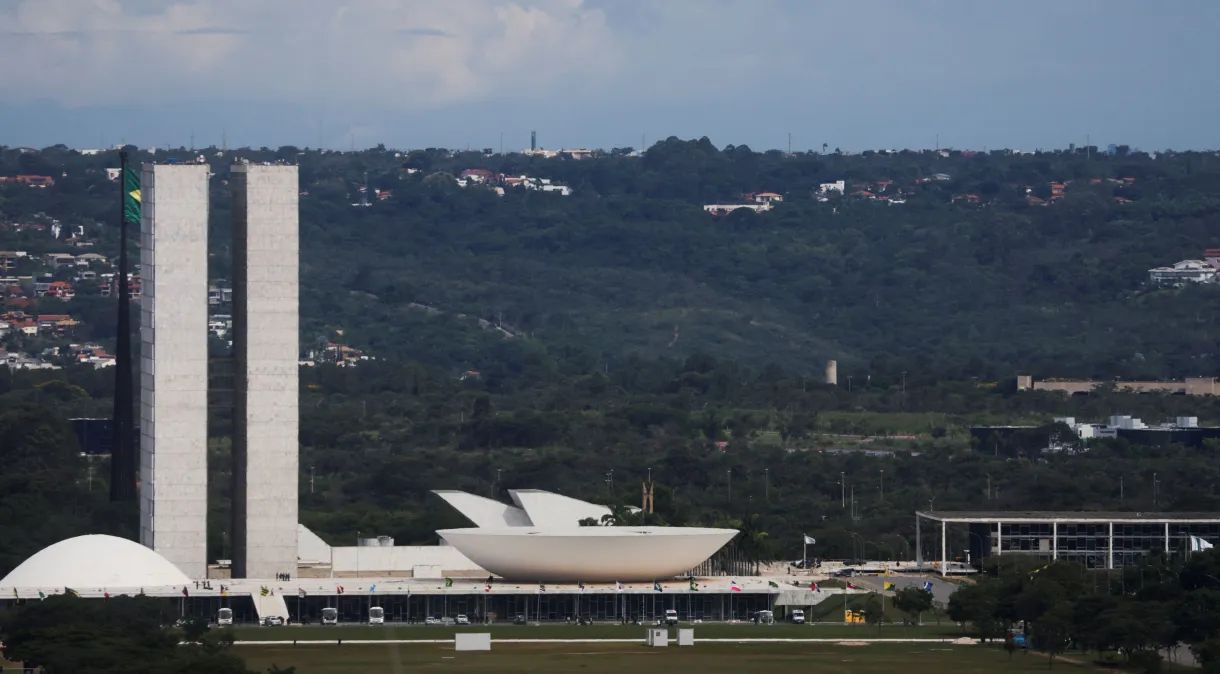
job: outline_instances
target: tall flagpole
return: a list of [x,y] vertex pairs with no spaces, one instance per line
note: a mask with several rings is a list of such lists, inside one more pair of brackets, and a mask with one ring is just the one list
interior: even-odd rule
[[131,331],[128,274],[128,230],[127,204],[128,196],[127,170],[128,154],[126,150],[120,150],[120,238],[117,287],[118,303],[114,402],[112,427],[114,435],[111,462],[110,498],[111,502],[130,502],[135,500],[136,467],[133,446],[133,428],[134,406],[133,373],[130,338]]

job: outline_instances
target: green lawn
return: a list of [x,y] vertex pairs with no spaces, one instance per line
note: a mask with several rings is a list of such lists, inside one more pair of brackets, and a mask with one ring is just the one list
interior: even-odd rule
[[[322,627],[316,626],[271,628],[241,627],[233,629],[236,641],[387,640],[411,640],[452,639],[455,632],[490,632],[494,639],[638,639],[643,642],[645,630],[643,626],[624,626],[609,624],[583,627],[571,625],[518,626],[508,625],[458,627],[448,626],[358,626]],[[963,636],[956,624],[928,625],[917,627],[889,625],[880,628],[863,625],[801,625],[783,624],[767,625],[711,623],[690,625],[684,623],[679,627],[693,627],[697,638],[952,638]]]
[[[671,647],[652,649],[632,644],[580,644],[494,645],[491,652],[456,653],[451,646],[431,645],[303,646],[291,647],[253,646],[237,648],[251,670],[264,672],[272,665],[297,667],[297,674],[389,674],[425,670],[486,673],[516,673],[581,672],[585,674],[617,674],[647,671],[672,673],[697,672],[701,674],[760,672],[779,674],[818,671],[840,674],[925,674],[1017,674],[1048,671],[1046,658],[1038,655],[1018,655],[1010,661],[1006,653],[995,647],[924,644],[890,644],[853,647],[817,644],[704,644],[689,648]],[[1079,669],[1071,664],[1057,663],[1056,669]]]

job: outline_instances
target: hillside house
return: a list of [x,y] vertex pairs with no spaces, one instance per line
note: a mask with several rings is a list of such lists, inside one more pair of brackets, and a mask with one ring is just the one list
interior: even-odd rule
[[754,204],[712,204],[703,206],[703,210],[715,216],[719,216],[726,215],[736,210],[743,209],[751,210],[757,213],[770,211],[773,207],[770,203]]
[[11,177],[0,177],[0,184],[5,183],[13,183],[38,188],[46,188],[54,185],[54,180],[51,176],[29,175],[18,175]]
[[57,269],[72,267],[76,266],[76,260],[74,255],[63,253],[52,253],[46,255],[47,262],[52,268]]
[[0,251],[0,271],[8,272],[16,268],[18,261],[28,257],[27,251]]
[[1217,279],[1217,268],[1205,261],[1197,260],[1183,260],[1169,267],[1160,267],[1149,270],[1149,280],[1152,285],[1164,287],[1179,287],[1192,283],[1214,283]]

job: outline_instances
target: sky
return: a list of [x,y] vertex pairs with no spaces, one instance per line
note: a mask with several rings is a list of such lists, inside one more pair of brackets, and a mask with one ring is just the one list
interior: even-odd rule
[[0,0],[0,145],[101,147],[123,142],[143,146],[199,146],[420,147],[523,149],[534,130],[542,147],[637,147],[671,136],[768,149],[841,148],[846,151],[911,148],[1046,149],[1085,144],[1126,144],[1144,149],[1220,149],[1220,91],[1214,69],[1220,61],[1220,3],[1215,0],[1024,0],[1018,3],[981,0],[38,0]]

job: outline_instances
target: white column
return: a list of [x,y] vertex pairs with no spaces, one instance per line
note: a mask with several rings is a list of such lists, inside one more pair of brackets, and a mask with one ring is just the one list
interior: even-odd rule
[[941,525],[941,562],[940,566],[942,575],[947,575],[947,571],[946,567],[947,563],[947,523],[942,520]]
[[1057,522],[1052,522],[1052,560],[1058,560],[1058,533]]
[[922,560],[921,539],[921,518],[917,512],[916,517],[916,562],[917,570],[921,565]]
[[1114,525],[1112,521],[1109,524],[1108,540],[1107,555],[1107,569],[1112,570],[1114,567],[1113,563],[1114,533]]
[[997,521],[996,526],[996,555],[998,556],[1002,554],[1002,523]]
[[1170,551],[1170,544],[1169,523],[1165,521],[1164,528],[1164,550],[1167,556]]

